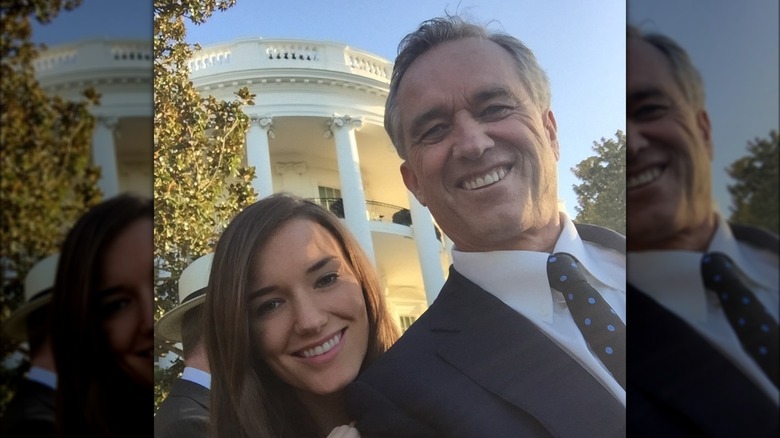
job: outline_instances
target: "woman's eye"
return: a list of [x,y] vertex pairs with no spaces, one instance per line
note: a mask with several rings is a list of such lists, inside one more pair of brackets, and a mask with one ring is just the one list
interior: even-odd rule
[[101,309],[100,311],[103,318],[109,317],[118,312],[126,307],[130,304],[130,299],[116,299],[104,303],[101,305]]
[[314,287],[320,288],[329,286],[333,284],[337,281],[339,277],[338,273],[329,273],[318,279]]
[[257,310],[257,314],[262,316],[267,314],[275,310],[282,304],[282,300],[278,299],[273,299],[262,303]]

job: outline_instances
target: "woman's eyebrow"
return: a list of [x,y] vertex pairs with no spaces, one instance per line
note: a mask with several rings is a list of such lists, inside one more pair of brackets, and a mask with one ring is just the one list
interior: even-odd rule
[[311,273],[320,269],[327,264],[332,260],[336,259],[336,257],[331,255],[332,256],[327,256],[316,262],[309,267],[306,271],[306,273]]
[[118,286],[114,286],[103,289],[96,292],[94,296],[96,300],[100,300],[104,299],[109,296],[120,291],[123,287],[116,285]]
[[[314,272],[320,269],[332,261],[337,259],[337,257],[331,255],[322,258],[311,265],[306,271],[307,274]],[[250,301],[271,292],[278,287],[275,285],[268,285],[270,286],[265,286],[255,291],[250,292],[247,296],[247,299]]]

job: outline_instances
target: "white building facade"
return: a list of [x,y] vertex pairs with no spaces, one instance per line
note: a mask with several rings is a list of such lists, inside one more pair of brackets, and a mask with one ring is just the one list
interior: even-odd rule
[[247,135],[245,162],[256,169],[253,185],[259,197],[285,191],[315,200],[340,216],[375,263],[390,307],[401,327],[405,328],[420,315],[435,298],[444,282],[450,262],[449,241],[435,227],[429,212],[406,190],[399,172],[401,161],[383,127],[384,108],[393,64],[377,56],[337,43],[299,40],[247,38],[202,48],[190,62],[191,80],[200,93],[225,100],[234,100],[236,91],[245,86],[255,95],[255,105],[243,108],[252,123]]
[[[376,265],[391,311],[402,328],[408,327],[431,303],[445,281],[449,264],[451,243],[436,227],[428,211],[404,188],[399,169],[401,161],[383,127],[384,108],[393,64],[375,55],[336,43],[298,40],[251,38],[203,48],[190,61],[191,79],[201,94],[232,101],[237,90],[246,86],[255,95],[255,105],[244,108],[252,123],[247,134],[244,160],[256,169],[253,185],[259,197],[285,191],[315,200],[340,216]],[[72,100],[80,100],[84,89],[91,87],[101,94],[100,104],[91,109],[98,122],[93,137],[93,163],[101,168],[100,187],[105,198],[127,191],[153,196],[153,54],[151,41],[91,39],[49,48],[34,63],[40,85],[48,92]]]
[[92,151],[93,163],[101,168],[101,177],[98,183],[105,199],[122,192],[132,192],[152,197],[153,187],[153,52],[151,40],[89,39],[53,47],[41,52],[34,65],[38,81],[47,93],[58,95],[65,99],[77,101],[81,100],[85,89],[92,87],[101,95],[100,104],[90,110],[96,119]]

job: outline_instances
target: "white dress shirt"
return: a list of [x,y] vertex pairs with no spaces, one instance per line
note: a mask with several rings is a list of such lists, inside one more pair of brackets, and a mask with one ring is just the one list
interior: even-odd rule
[[[701,260],[704,253],[688,251],[645,251],[647,252],[628,252],[628,277],[630,282],[668,310],[683,320],[692,327],[753,381],[778,404],[779,396],[778,389],[742,347],[737,336],[729,322],[716,295],[705,288],[701,275]],[[777,321],[779,304],[778,297],[778,256],[769,252],[758,249],[735,239],[726,221],[719,214],[717,228],[707,252],[720,252],[728,255],[741,270],[742,278],[775,321]]]
[[57,386],[57,375],[53,372],[36,366],[32,366],[28,371],[26,377],[29,380],[37,382],[46,386],[52,389],[56,390]]
[[[452,252],[454,268],[471,281],[496,297],[529,320],[588,371],[625,406],[626,400],[625,391],[609,372],[595,353],[589,349],[567,306],[562,294],[550,286],[547,275],[547,261],[550,254],[541,252],[523,251],[461,252],[454,248]],[[561,213],[563,229],[553,252],[565,252],[575,256],[586,270],[585,275],[588,281],[616,312],[622,321],[626,322],[625,279],[625,255],[621,253],[580,238],[573,223],[565,214]]]
[[191,367],[185,367],[182,374],[181,379],[188,380],[198,384],[210,390],[211,377],[210,373]]

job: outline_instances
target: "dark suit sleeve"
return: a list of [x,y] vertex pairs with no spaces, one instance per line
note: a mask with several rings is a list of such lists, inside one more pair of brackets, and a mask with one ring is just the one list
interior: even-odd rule
[[207,437],[207,420],[204,418],[191,418],[184,418],[174,422],[169,422],[164,425],[155,424],[154,437],[157,438],[190,438]]
[[367,383],[358,380],[351,384],[347,393],[347,408],[351,416],[357,420],[356,426],[363,438],[431,437],[435,437],[439,435],[427,425],[414,418]]
[[31,420],[19,421],[2,430],[2,434],[3,438],[21,438],[42,437],[40,438],[54,437],[54,423],[47,420],[39,420],[33,419]]

